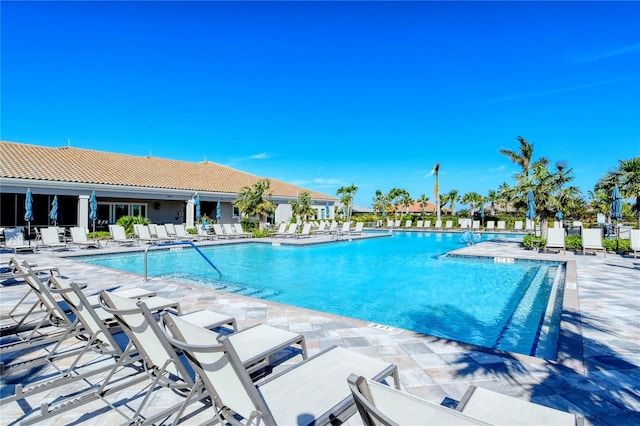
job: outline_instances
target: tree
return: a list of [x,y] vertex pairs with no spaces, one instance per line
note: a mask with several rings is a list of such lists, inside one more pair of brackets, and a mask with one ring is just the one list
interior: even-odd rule
[[476,207],[482,203],[483,197],[479,194],[475,192],[470,192],[465,194],[462,198],[462,203],[468,204],[470,205],[471,217],[472,219],[476,209]]
[[458,194],[460,193],[456,190],[450,190],[446,197],[448,201],[450,204],[451,215],[455,216],[456,210],[456,203],[460,201],[461,200]]
[[346,211],[346,215],[345,220],[349,220],[351,213],[353,199],[359,188],[353,184],[349,186],[342,186],[336,191],[336,195],[340,196],[340,201],[344,206]]
[[611,196],[614,185],[618,184],[621,195],[623,199],[634,199],[635,203],[632,207],[634,214],[638,221],[638,225],[640,228],[640,156],[625,160],[620,160],[617,168],[606,173],[599,181],[596,185],[595,189],[605,191],[609,196],[609,203],[611,200]]
[[289,202],[292,206],[292,212],[298,219],[303,218],[306,222],[309,216],[315,215],[316,211],[312,206],[312,201],[311,196],[308,192],[304,192],[299,196],[298,200],[292,200]]
[[439,191],[439,177],[440,163],[436,163],[436,164],[432,170],[431,174],[436,176],[434,188],[434,197],[436,201],[437,207],[436,209],[437,213],[437,220],[441,220],[441,211],[440,207],[441,207]]
[[510,205],[514,198],[514,193],[513,188],[510,188],[508,184],[505,182],[499,186],[498,191],[498,201],[502,202],[504,206],[505,213],[507,213],[509,205]]
[[490,213],[489,213],[491,216],[495,216],[495,207],[496,203],[498,200],[498,195],[496,191],[494,190],[490,190],[486,198],[486,201],[490,203]]
[[423,193],[418,200],[419,203],[421,208],[421,212],[422,216],[425,216],[426,209],[428,205],[429,197],[425,196],[427,195]]
[[403,194],[407,192],[406,190],[397,188],[392,188],[387,195],[386,198],[389,206],[396,217],[397,207],[400,201],[403,196]]
[[246,186],[242,187],[239,197],[233,203],[240,211],[243,216],[258,216],[260,221],[260,228],[262,230],[268,216],[275,211],[275,205],[269,198],[272,194],[270,190],[270,179],[264,179],[257,182],[251,187]]
[[[517,139],[520,145],[520,148],[519,152],[504,148],[500,149],[500,153],[508,157],[513,162],[522,168],[522,172],[513,177],[518,181],[519,184],[525,183],[529,177],[529,173],[533,165],[532,162],[534,149],[534,145],[528,142],[525,138],[518,136]],[[545,158],[542,158],[538,161],[546,165],[549,161]]]
[[413,204],[413,200],[410,195],[409,191],[404,191],[401,196],[400,203],[400,204],[406,208],[406,212],[408,215],[410,206]]

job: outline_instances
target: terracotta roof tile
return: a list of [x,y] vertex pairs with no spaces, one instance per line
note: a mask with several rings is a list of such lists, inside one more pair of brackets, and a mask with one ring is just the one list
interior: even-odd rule
[[[54,148],[1,141],[0,146],[0,177],[42,180],[62,182],[74,182],[185,190],[239,193],[244,186],[250,186],[264,178],[208,161],[196,163],[152,157],[144,157],[69,147]],[[300,193],[307,190],[314,199],[336,199],[334,197],[271,178],[271,189],[276,196],[296,197]]]

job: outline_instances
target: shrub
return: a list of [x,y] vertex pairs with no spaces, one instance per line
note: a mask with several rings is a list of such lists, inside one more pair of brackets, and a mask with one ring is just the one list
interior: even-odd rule
[[244,217],[239,220],[239,222],[245,232],[254,232],[254,231],[259,229],[260,221],[256,218]]
[[91,232],[87,234],[87,238],[92,239],[103,240],[107,240],[111,238],[110,232],[106,231],[98,231],[94,232]]
[[565,237],[565,244],[566,250],[582,250],[581,236],[577,235],[569,235]]
[[[261,238],[268,237],[274,234],[276,232],[269,230],[265,230],[267,229],[261,230],[257,229],[252,231],[255,238]],[[244,230],[244,225],[243,228]]]
[[150,219],[140,216],[121,216],[116,222],[116,224],[125,227],[125,233],[129,236],[134,234],[133,224],[150,224]]

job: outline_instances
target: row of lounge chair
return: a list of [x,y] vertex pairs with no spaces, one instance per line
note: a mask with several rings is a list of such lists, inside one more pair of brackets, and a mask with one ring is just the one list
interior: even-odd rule
[[[602,251],[606,258],[606,249],[603,244],[602,232],[602,228],[586,228],[581,231],[582,254],[584,255],[588,252],[596,253]],[[544,247],[544,251],[553,250],[562,250],[563,254],[566,252],[566,230],[561,227],[555,227],[553,228],[548,228],[546,243]],[[634,229],[630,231],[630,247],[635,259],[640,251],[640,229]]]
[[[16,386],[14,394],[2,397],[0,405],[15,401],[40,402],[44,392],[49,392],[39,408],[27,413],[21,424],[41,422],[100,398],[111,406],[127,407],[131,411],[130,424],[154,424],[171,420],[174,424],[189,420],[188,407],[199,400],[209,405],[212,420],[221,424],[263,424],[270,425],[342,423],[358,411],[365,425],[422,424],[581,424],[582,417],[472,386],[455,410],[423,400],[400,390],[398,370],[395,365],[335,346],[308,357],[304,335],[263,324],[239,331],[234,317],[206,310],[184,313],[178,303],[139,289],[104,291],[92,296],[87,294],[88,289],[52,273],[44,281],[28,264],[13,258],[12,265],[24,275],[29,293],[36,296],[36,304],[46,309],[38,314],[31,309],[18,321],[18,314],[6,319],[11,324],[3,327],[3,335],[13,332],[18,343],[1,346],[3,357],[24,347],[43,348],[41,358],[30,357],[29,362],[3,366],[3,372],[30,369],[36,365],[53,364],[59,372],[47,376],[45,381]],[[164,403],[160,412],[148,409],[151,395],[166,386],[184,398],[169,408]],[[275,373],[268,369],[273,355],[286,350],[303,359]],[[147,384],[143,395],[128,398],[123,391],[141,383]],[[31,317],[36,317],[39,333],[24,334]],[[88,352],[94,352],[101,360],[84,361]],[[60,394],[66,387],[72,391],[70,395]],[[51,405],[48,399],[53,397],[56,405]],[[71,340],[74,347],[63,346]]]
[[[506,225],[506,221],[498,221],[488,220],[484,226],[480,220],[463,219],[459,219],[457,228],[453,226],[453,220],[448,220],[444,221],[444,227],[442,220],[437,220],[433,222],[433,228],[431,220],[418,220],[414,227],[413,220],[406,220],[403,227],[401,220],[387,220],[386,227],[390,229],[435,229],[439,230],[443,229],[464,229],[479,230],[483,229],[489,231],[507,231]],[[520,220],[514,222],[514,227],[509,231],[521,232],[527,230],[533,230],[533,224]]]
[[[337,221],[327,222],[329,221],[322,221],[318,224],[312,223],[304,223],[301,232],[297,232],[299,225],[296,223],[287,224],[283,222],[272,236],[276,238],[306,238],[315,235],[361,235],[364,229],[364,222],[357,222],[353,228],[351,227],[352,222],[348,221],[344,222],[339,228]],[[317,226],[315,229],[313,225]]]
[[70,238],[67,240],[64,235],[66,229],[57,227],[48,227],[40,229],[35,228],[36,236],[34,240],[25,240],[22,228],[14,228],[4,229],[4,235],[5,239],[4,248],[11,250],[16,254],[19,252],[35,251],[40,248],[44,248],[52,250],[63,250],[74,246],[79,248],[100,247],[100,241],[90,241],[87,236],[88,232],[87,228],[73,227],[69,228]]

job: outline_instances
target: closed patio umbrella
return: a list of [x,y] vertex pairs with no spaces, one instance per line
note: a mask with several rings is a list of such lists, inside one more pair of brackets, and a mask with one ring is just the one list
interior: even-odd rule
[[30,246],[30,223],[33,219],[33,200],[32,193],[30,188],[28,188],[26,193],[25,202],[25,212],[24,219],[27,223],[27,231],[29,244]]
[[217,202],[216,213],[216,220],[218,221],[220,220],[222,216],[221,205],[220,201]]
[[330,207],[328,202],[326,202],[325,207],[325,218],[327,218],[328,220],[330,213]]
[[533,192],[529,189],[527,196],[527,211],[526,215],[527,219],[534,220],[536,215],[535,206],[535,202]]
[[49,214],[49,218],[53,221],[55,227],[56,225],[57,227],[58,207],[58,201],[57,196],[54,196],[54,198],[52,202],[51,210]]
[[621,195],[619,189],[617,185],[615,185],[613,191],[612,196],[612,200],[610,212],[612,219],[618,220],[622,219],[622,204]]
[[90,209],[89,219],[93,222],[93,231],[95,234],[95,222],[97,219],[97,202],[96,198],[95,191],[92,191],[92,193],[89,199]]
[[200,199],[198,195],[196,195],[194,199],[195,212],[195,216],[196,220],[199,220],[201,217],[201,212]]

